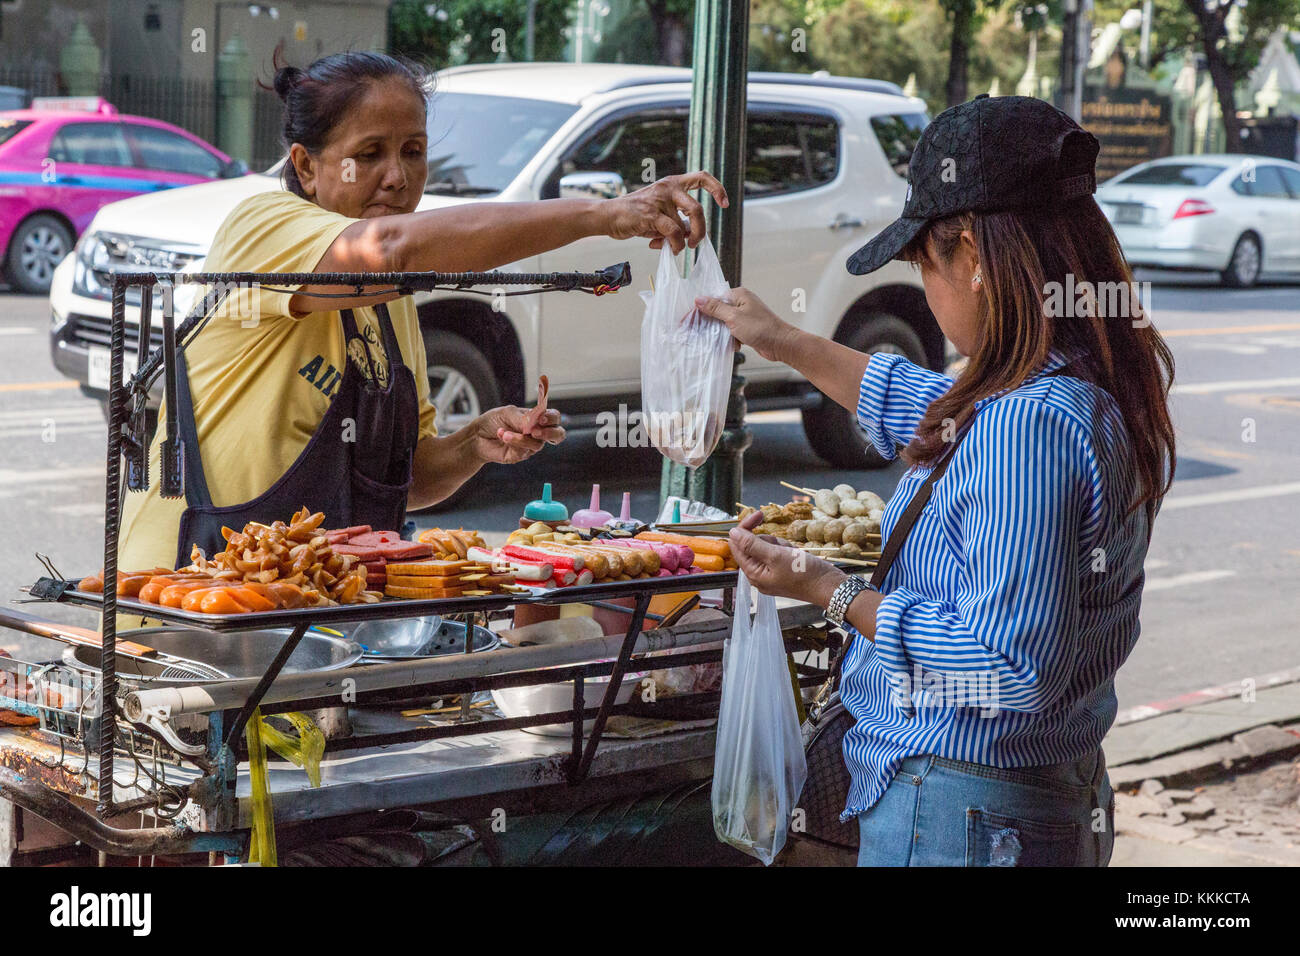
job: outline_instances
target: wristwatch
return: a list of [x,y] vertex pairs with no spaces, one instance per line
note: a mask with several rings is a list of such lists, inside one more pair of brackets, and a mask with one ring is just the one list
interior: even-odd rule
[[850,575],[833,592],[824,616],[829,622],[836,626],[843,626],[845,617],[851,604],[858,594],[865,590],[876,590],[865,577]]

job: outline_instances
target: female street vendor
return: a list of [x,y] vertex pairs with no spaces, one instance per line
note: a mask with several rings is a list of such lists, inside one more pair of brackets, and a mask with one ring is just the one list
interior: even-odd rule
[[[185,566],[195,542],[210,555],[224,547],[220,528],[288,518],[301,506],[324,513],[332,528],[360,524],[398,530],[407,512],[444,500],[487,462],[516,463],[565,437],[554,409],[533,422],[525,408],[495,407],[452,435],[436,435],[422,338],[412,299],[391,294],[336,298],[321,296],[349,288],[310,285],[282,292],[260,287],[233,293],[178,362],[181,435],[185,443],[185,498],[164,500],[155,479],[146,493],[126,497],[120,567]],[[316,273],[489,270],[592,235],[651,238],[651,247],[696,245],[705,235],[702,208],[687,192],[701,186],[726,205],[722,186],[705,172],[669,177],[628,195],[608,200],[565,199],[518,203],[478,203],[415,213],[427,179],[426,78],[416,69],[383,53],[353,52],[325,56],[304,69],[278,67],[273,86],[283,101],[284,187],[242,201],[219,227],[204,270]],[[151,474],[158,476],[161,427],[150,453]]]
[[1145,315],[1114,233],[1094,199],[1097,141],[1063,113],[1036,99],[981,97],[940,114],[924,132],[910,162],[908,198],[902,216],[849,259],[849,271],[865,275],[897,257],[918,264],[928,303],[944,333],[970,360],[956,380],[916,367],[897,355],[860,353],[787,325],[745,289],[697,304],[766,358],[787,362],[857,417],[875,448],[892,459],[900,447],[909,466],[883,517],[886,562],[896,533],[907,535],[878,590],[822,560],[791,561],[792,551],[749,531],[763,516],[757,513],[731,533],[736,562],[761,591],[820,604],[851,635],[839,691],[853,722],[842,743],[852,782],[842,820],[857,816],[863,865],[1107,865],[1113,843],[1113,801],[1100,744],[1116,715],[1115,674],[1138,639],[1144,564],[1154,512],[1172,480],[1175,440],[1166,400],[1173,373],[1172,355]]

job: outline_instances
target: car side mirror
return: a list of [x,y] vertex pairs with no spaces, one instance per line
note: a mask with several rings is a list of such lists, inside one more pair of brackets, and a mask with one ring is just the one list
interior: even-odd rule
[[597,172],[577,172],[566,174],[560,179],[559,186],[560,198],[593,198],[610,199],[626,194],[627,190],[622,176],[616,172],[595,171]]
[[246,162],[240,159],[232,159],[223,166],[220,172],[220,178],[237,178],[248,174],[249,170]]

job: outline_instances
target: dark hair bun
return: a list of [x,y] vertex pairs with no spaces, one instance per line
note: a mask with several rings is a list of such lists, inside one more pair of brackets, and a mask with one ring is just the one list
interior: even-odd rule
[[277,70],[274,79],[274,89],[277,95],[283,100],[302,79],[304,75],[302,70],[293,66],[284,66]]

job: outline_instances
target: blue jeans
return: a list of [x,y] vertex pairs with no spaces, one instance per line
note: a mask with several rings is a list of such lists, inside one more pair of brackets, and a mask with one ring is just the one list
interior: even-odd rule
[[876,804],[858,817],[860,833],[858,866],[1107,866],[1113,849],[1114,799],[1101,750],[1077,761],[1042,767],[1003,769],[928,755],[905,758],[898,773]]

